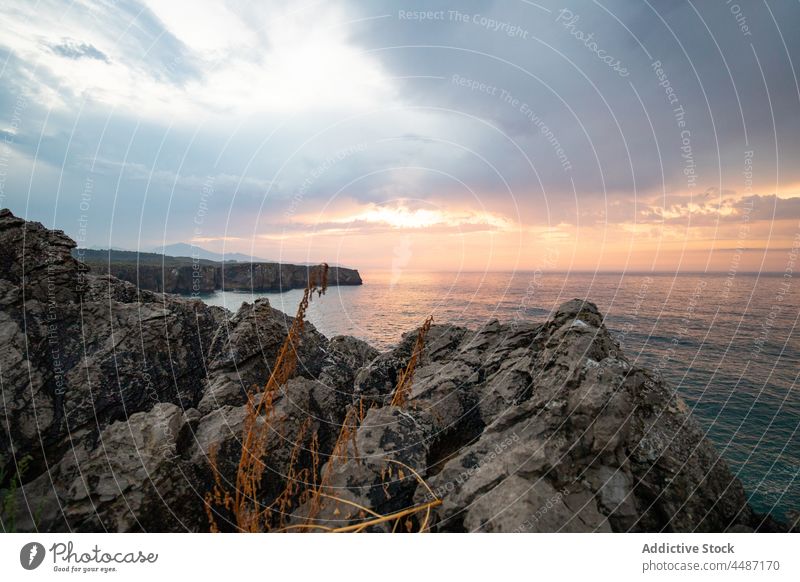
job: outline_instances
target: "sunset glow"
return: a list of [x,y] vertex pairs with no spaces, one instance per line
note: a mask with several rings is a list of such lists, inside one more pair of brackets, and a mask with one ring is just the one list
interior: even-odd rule
[[[147,250],[184,240],[215,250],[290,261],[330,261],[375,268],[388,264],[397,244],[407,249],[407,269],[781,270],[800,230],[800,167],[788,161],[797,155],[798,118],[781,114],[789,105],[785,98],[771,100],[758,78],[730,87],[699,87],[694,71],[704,76],[720,70],[717,56],[688,45],[691,66],[676,51],[651,60],[645,52],[629,48],[628,39],[607,33],[617,25],[599,15],[595,33],[608,38],[605,50],[620,61],[615,67],[597,67],[597,57],[546,17],[509,35],[482,22],[529,22],[519,6],[497,20],[482,12],[477,21],[411,22],[395,11],[375,14],[354,3],[287,7],[250,5],[246,10],[214,2],[147,2],[137,17],[139,26],[120,28],[119,19],[100,5],[41,11],[19,3],[8,13],[0,41],[16,58],[8,62],[10,117],[2,129],[8,138],[8,163],[14,165],[4,189],[8,204],[73,232],[83,220],[83,244]],[[717,38],[726,47],[732,77],[758,68],[752,51],[738,42],[737,31],[722,27]],[[800,98],[791,76],[767,77],[772,93]],[[447,47],[472,33],[476,44],[469,53]],[[514,63],[490,54],[500,45],[514,54]],[[519,50],[517,44],[542,39],[536,50]],[[703,93],[714,94],[710,111]]]

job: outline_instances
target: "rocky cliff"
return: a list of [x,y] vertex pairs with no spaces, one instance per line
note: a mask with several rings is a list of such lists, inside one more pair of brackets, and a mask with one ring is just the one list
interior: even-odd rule
[[[325,338],[307,323],[299,342],[298,366],[274,399],[259,501],[277,512],[286,528],[313,522],[323,528],[357,526],[372,512],[381,516],[436,500],[424,522],[412,516],[403,525],[439,531],[726,531],[779,530],[786,527],[751,510],[741,485],[695,423],[681,398],[663,380],[626,360],[593,304],[573,299],[544,322],[489,323],[477,330],[438,324],[429,331],[403,406],[390,404],[396,386],[411,357],[419,332],[406,333],[393,350],[381,353],[354,337]],[[235,315],[190,299],[144,291],[114,277],[92,274],[69,254],[74,244],[67,236],[2,212],[0,216],[0,375],[2,386],[0,452],[5,504],[3,528],[48,531],[209,531],[205,498],[216,480],[208,459],[214,457],[221,482],[234,483],[247,416],[246,393],[264,385],[292,320],[263,301],[244,305]],[[311,499],[299,490],[324,481],[328,496]],[[214,508],[219,529],[236,529],[223,508]],[[11,486],[21,465],[27,465],[17,490]],[[369,531],[390,531],[390,521],[370,526]],[[287,479],[298,483],[291,498],[286,497]],[[352,429],[342,441],[342,424]]]
[[[94,274],[106,274],[134,284],[141,289],[150,291],[185,294],[207,294],[218,290],[252,292],[283,291],[305,287],[308,281],[309,266],[266,262],[219,262],[207,260],[194,260],[189,257],[173,257],[150,253],[139,253],[130,251],[75,249],[72,256],[88,266]],[[329,285],[362,285],[362,280],[357,270],[342,267],[331,267],[329,271]]]

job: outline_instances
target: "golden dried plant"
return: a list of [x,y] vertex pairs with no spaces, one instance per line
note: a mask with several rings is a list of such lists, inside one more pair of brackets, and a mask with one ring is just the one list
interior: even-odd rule
[[[321,472],[318,435],[316,431],[311,432],[309,448],[304,447],[311,425],[311,419],[306,419],[299,427],[289,457],[284,488],[266,508],[259,499],[261,480],[266,468],[265,459],[270,432],[276,429],[277,419],[273,418],[275,396],[296,370],[299,346],[304,328],[305,313],[315,294],[321,296],[327,289],[328,266],[323,265],[310,272],[309,279],[295,317],[280,350],[263,393],[248,395],[242,437],[242,450],[236,473],[236,488],[233,496],[223,484],[217,461],[217,450],[213,446],[208,452],[213,478],[212,490],[205,494],[205,507],[212,532],[219,532],[213,507],[221,508],[232,515],[238,530],[243,532],[282,531],[362,532],[371,527],[393,522],[392,533],[402,526],[407,531],[414,531],[416,515],[424,515],[417,523],[419,532],[428,530],[432,509],[442,503],[415,469],[391,458],[381,475],[401,479],[407,478],[404,468],[428,491],[432,500],[387,514],[380,514],[353,501],[332,495],[328,491],[335,468],[350,460],[359,461],[356,434],[367,413],[362,401],[348,409],[335,443]],[[413,379],[414,371],[422,352],[433,318],[429,317],[420,329],[410,358],[398,382],[392,401],[393,405],[402,406],[406,401]],[[358,511],[358,523],[339,527],[328,527],[314,522],[327,501],[334,502],[336,509],[345,505]],[[309,507],[302,524],[286,525],[294,510],[304,503]],[[308,450],[311,465],[298,469],[302,450]],[[392,464],[400,467],[395,473],[391,468]]]
[[[309,479],[311,479],[311,468],[307,467],[298,470],[298,463],[301,450],[305,441],[305,437],[311,425],[311,419],[307,418],[301,425],[296,436],[290,455],[286,472],[286,480],[284,488],[269,507],[270,514],[278,517],[271,519],[267,516],[265,522],[265,529],[272,529],[273,523],[279,528],[284,526],[286,520],[291,514],[294,507],[304,501],[304,494],[307,490]],[[316,432],[311,441],[310,450],[312,458],[312,467],[316,467]]]
[[359,424],[363,419],[363,406],[360,400],[359,405],[348,410],[344,418],[336,441],[332,449],[318,484],[314,487],[309,496],[310,500],[309,510],[306,519],[306,523],[312,522],[317,516],[322,508],[323,498],[334,498],[327,494],[326,490],[329,486],[335,467],[343,465],[349,459],[348,446],[352,445],[354,457],[358,459],[358,452],[355,438]]
[[[235,491],[232,497],[227,490],[223,491],[215,457],[209,459],[215,479],[214,490],[210,497],[215,503],[232,512],[239,531],[250,532],[263,531],[270,507],[264,508],[259,498],[261,480],[266,467],[265,458],[269,435],[272,428],[274,399],[280,387],[286,383],[296,370],[299,346],[302,339],[306,310],[315,295],[320,296],[327,291],[329,265],[323,264],[309,269],[308,281],[294,319],[282,344],[271,373],[262,394],[249,394],[243,428],[241,457],[237,467]],[[213,519],[213,513],[206,494],[206,507],[209,517]],[[214,520],[210,519],[212,530],[217,527]],[[294,470],[290,463],[289,471]],[[278,497],[285,500],[288,496]],[[286,482],[292,487],[291,481]]]
[[388,458],[387,463],[393,464],[409,471],[412,477],[430,493],[431,501],[415,505],[387,514],[381,514],[350,500],[320,492],[319,496],[333,501],[338,504],[347,505],[359,510],[362,520],[356,523],[338,527],[332,527],[314,523],[307,519],[305,523],[287,526],[277,531],[311,531],[315,530],[333,533],[357,533],[385,523],[394,523],[391,531],[395,533],[402,522],[407,532],[413,531],[414,524],[410,519],[424,513],[417,528],[417,532],[426,532],[429,527],[432,510],[442,504],[442,500],[436,497],[433,491],[416,470],[402,462]]
[[424,349],[426,337],[433,322],[433,316],[429,316],[420,328],[409,360],[404,370],[399,376],[394,394],[390,404],[394,406],[402,407],[406,403],[412,387],[414,373],[418,362]]

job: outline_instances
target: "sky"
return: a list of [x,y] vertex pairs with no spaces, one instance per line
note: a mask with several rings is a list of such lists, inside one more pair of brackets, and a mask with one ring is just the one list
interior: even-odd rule
[[800,237],[800,3],[787,0],[756,2],[609,1],[439,1],[243,2],[121,0],[58,2],[5,0],[0,8],[0,205],[19,215],[65,231],[83,247],[149,250],[177,242],[287,262],[330,262],[365,269],[679,271],[783,271],[794,268]]

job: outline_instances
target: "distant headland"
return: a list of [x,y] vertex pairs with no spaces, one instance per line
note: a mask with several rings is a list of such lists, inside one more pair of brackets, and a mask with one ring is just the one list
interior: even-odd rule
[[[177,257],[156,253],[116,250],[102,250],[77,248],[72,250],[73,257],[88,265],[93,273],[111,275],[119,279],[133,283],[143,290],[183,294],[207,294],[218,290],[262,292],[283,291],[305,287],[308,281],[308,273],[312,266],[267,262],[254,262],[216,261],[195,257]],[[362,285],[362,280],[358,270],[335,266],[329,269],[329,285]]]

